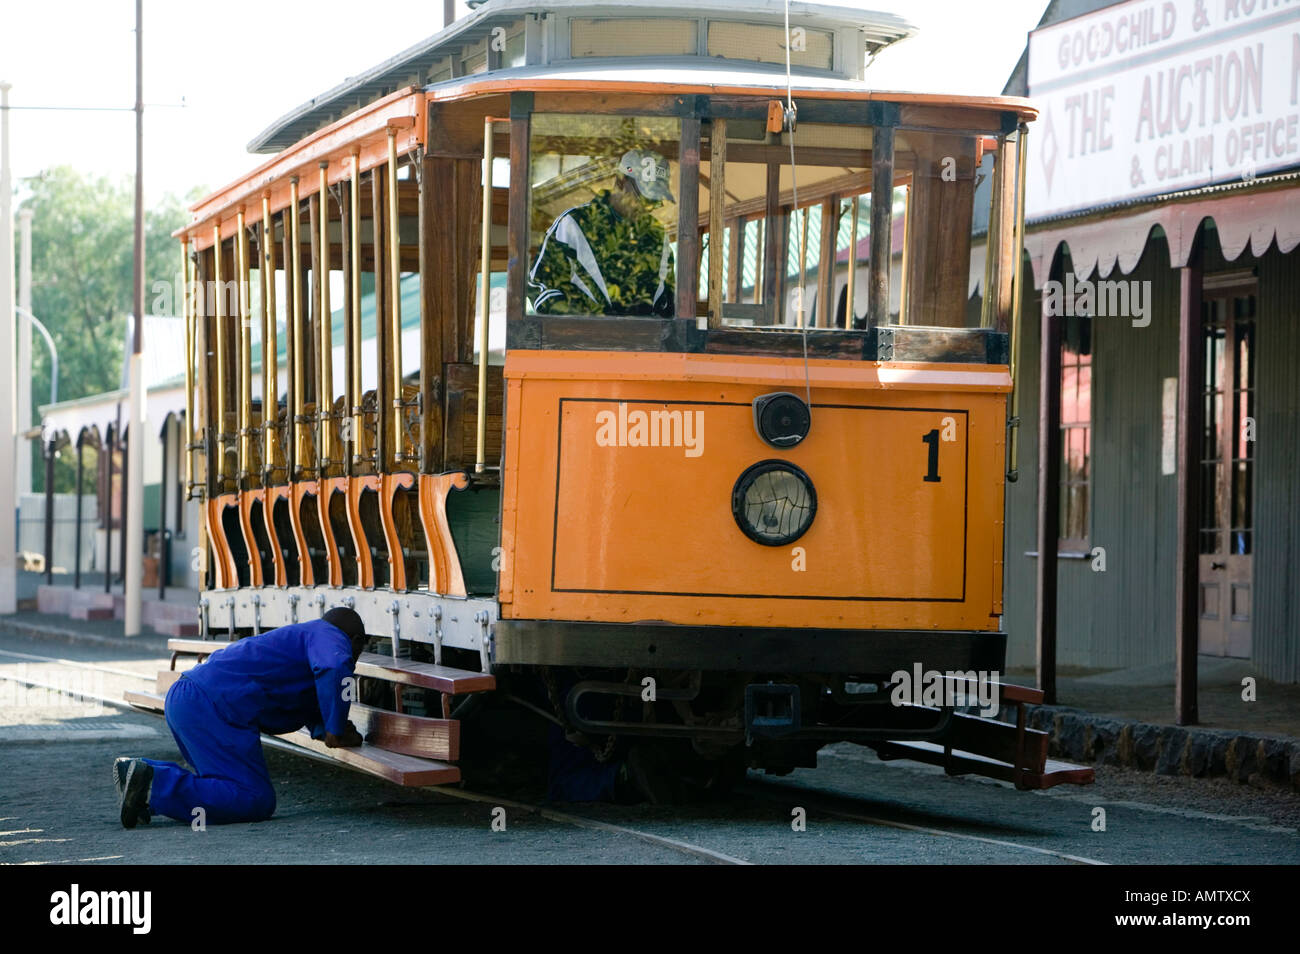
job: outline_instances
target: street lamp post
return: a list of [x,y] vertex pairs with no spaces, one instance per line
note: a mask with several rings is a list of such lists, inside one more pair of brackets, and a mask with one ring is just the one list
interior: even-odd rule
[[[16,432],[19,437],[16,448],[15,468],[17,482],[16,495],[19,500],[32,489],[32,471],[31,442],[21,437],[32,425],[32,397],[29,377],[24,376],[31,365],[32,325],[24,322],[17,327],[17,362],[15,369],[19,380],[17,384],[17,411]],[[18,276],[18,309],[30,315],[32,304],[32,251],[31,244],[33,211],[29,208],[21,208],[17,214],[21,239],[20,244]]]
[[40,332],[50,353],[51,365],[50,405],[57,404],[58,398],[59,359],[56,345],[46,326],[26,307],[16,306],[14,310],[16,314],[20,314],[27,318],[29,322],[28,329],[34,328]]
[[130,416],[127,449],[127,498],[124,531],[126,546],[124,565],[124,636],[138,636],[141,631],[143,564],[143,449],[146,442],[145,413],[142,373],[142,343],[144,328],[144,257],[145,251],[143,197],[143,114],[144,110],[142,76],[143,51],[142,40],[142,0],[136,0],[136,103],[136,154],[134,246],[134,332],[129,360]]
[[[12,189],[9,149],[9,93],[11,85],[0,80],[0,454],[12,458],[16,450],[14,347],[15,320]],[[11,614],[17,611],[16,572],[16,504],[14,467],[0,465],[0,614]]]

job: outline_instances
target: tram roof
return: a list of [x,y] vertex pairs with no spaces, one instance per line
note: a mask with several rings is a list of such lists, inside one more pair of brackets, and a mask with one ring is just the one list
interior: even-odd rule
[[[289,205],[290,179],[298,177],[301,198],[319,191],[317,166],[325,165],[331,185],[349,176],[348,157],[356,153],[362,171],[386,162],[383,131],[398,126],[398,147],[402,154],[426,142],[427,102],[442,103],[516,91],[563,93],[750,95],[785,96],[785,65],[709,56],[648,57],[644,56],[542,57],[542,62],[479,71],[426,84],[429,64],[441,63],[445,75],[449,50],[461,50],[472,37],[487,37],[499,22],[516,22],[525,14],[601,15],[683,17],[710,23],[720,21],[771,26],[785,23],[782,0],[702,0],[675,4],[670,0],[625,0],[617,6],[593,0],[564,0],[544,7],[535,0],[489,0],[474,12],[431,38],[294,110],[256,138],[249,150],[277,152],[260,165],[192,206],[190,222],[174,233],[204,248],[212,243],[213,226],[221,225],[223,237],[229,235],[239,209],[256,219],[265,195],[273,213]],[[964,108],[979,111],[1011,111],[1032,120],[1037,112],[1029,101],[1020,97],[951,95],[874,90],[850,70],[792,69],[791,89],[795,98],[893,102],[904,105]],[[866,35],[867,49],[879,49],[916,31],[897,15],[797,2],[791,4],[791,17],[818,29],[838,30],[836,65],[845,67],[844,36]]]
[[[288,206],[289,179],[300,177],[300,197],[305,198],[319,191],[317,167],[326,163],[331,186],[351,175],[346,159],[357,152],[362,171],[387,161],[381,134],[389,125],[399,124],[398,150],[404,154],[426,140],[426,103],[451,102],[516,91],[641,94],[770,95],[786,93],[784,73],[749,65],[703,64],[687,73],[673,66],[606,62],[599,65],[572,64],[550,69],[528,67],[477,74],[422,88],[402,88],[316,131],[190,207],[191,221],[172,234],[192,240],[198,250],[212,245],[212,227],[221,222],[223,237],[228,237],[237,212],[243,208],[252,219],[259,216],[262,195],[268,196],[272,213]],[[1023,97],[938,94],[870,90],[863,83],[825,75],[796,77],[791,88],[796,100],[882,101],[921,107],[950,107],[989,112],[1013,112],[1026,121],[1038,116],[1035,106]]]
[[[598,0],[488,0],[471,13],[436,34],[309,100],[275,121],[248,144],[250,153],[268,153],[281,151],[354,110],[409,85],[424,86],[443,63],[471,45],[485,41],[496,28],[531,17],[533,22],[559,14],[568,17],[622,18],[641,17],[704,19],[763,25],[785,23],[785,0]],[[799,25],[818,29],[859,31],[863,53],[873,53],[916,32],[917,28],[905,19],[892,13],[823,4],[790,2],[790,18]],[[529,52],[529,66],[548,66],[567,61],[568,45],[566,38],[560,43],[537,43]],[[692,70],[708,62],[708,57],[688,58]],[[795,73],[807,72],[795,66]]]

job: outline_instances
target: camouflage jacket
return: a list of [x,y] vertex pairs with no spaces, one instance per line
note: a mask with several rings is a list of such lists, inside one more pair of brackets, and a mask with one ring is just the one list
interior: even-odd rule
[[674,315],[673,257],[664,229],[649,213],[628,220],[613,209],[607,190],[589,202],[569,210],[558,216],[547,232],[529,277],[529,296],[537,314],[598,315]]

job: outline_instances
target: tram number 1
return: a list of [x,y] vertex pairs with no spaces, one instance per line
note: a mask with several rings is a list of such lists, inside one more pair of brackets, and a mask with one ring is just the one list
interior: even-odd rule
[[922,442],[928,444],[927,465],[927,471],[923,479],[926,482],[941,482],[938,472],[938,460],[940,431],[936,428],[923,435]]

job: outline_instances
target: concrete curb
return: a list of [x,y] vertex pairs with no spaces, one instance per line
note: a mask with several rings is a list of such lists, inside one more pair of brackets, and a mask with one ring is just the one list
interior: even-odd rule
[[161,656],[167,656],[167,637],[153,633],[130,638],[123,636],[102,634],[61,627],[43,622],[36,622],[8,617],[0,617],[0,633],[33,639],[135,651],[155,651]]
[[[1250,784],[1280,786],[1300,792],[1300,740],[1287,736],[1220,729],[1153,724],[1100,715],[1065,706],[1026,706],[1028,726],[1048,733],[1051,756],[1074,762],[1122,766],[1161,775],[1203,778],[1223,777]],[[1015,719],[1004,711],[999,718]]]

